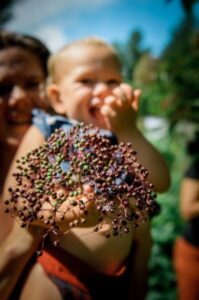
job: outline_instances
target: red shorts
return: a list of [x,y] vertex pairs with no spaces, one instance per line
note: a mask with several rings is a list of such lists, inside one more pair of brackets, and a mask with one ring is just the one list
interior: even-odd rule
[[178,238],[174,246],[174,250],[173,255],[174,265],[176,273],[179,296],[180,300],[199,300],[199,248],[191,244],[182,238]]
[[38,262],[41,264],[48,275],[58,287],[62,294],[63,298],[70,299],[82,299],[86,300],[95,299],[95,300],[100,299],[112,299],[119,300],[128,298],[127,296],[130,284],[128,267],[124,266],[113,276],[105,275],[94,270],[88,265],[80,260],[69,253],[59,248],[54,247],[51,249],[43,252],[43,255],[38,258]]

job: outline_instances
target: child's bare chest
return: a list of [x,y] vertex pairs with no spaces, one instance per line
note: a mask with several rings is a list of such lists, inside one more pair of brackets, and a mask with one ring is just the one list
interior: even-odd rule
[[[123,236],[113,236],[106,238],[103,231],[94,232],[94,227],[84,227],[82,228],[78,227],[74,228],[61,240],[60,245],[63,249],[79,258],[85,262],[98,271],[108,274],[114,274],[122,264],[125,259],[128,255],[130,251],[133,239],[133,233],[123,234]],[[107,228],[104,228],[105,231]]]

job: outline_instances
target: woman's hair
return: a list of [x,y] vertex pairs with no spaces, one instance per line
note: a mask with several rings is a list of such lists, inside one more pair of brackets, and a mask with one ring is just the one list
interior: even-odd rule
[[3,29],[4,30],[0,30],[0,50],[12,47],[20,47],[28,51],[29,51],[38,57],[41,63],[42,68],[44,72],[45,76],[47,76],[47,62],[50,55],[50,51],[48,49],[41,41],[34,37],[27,35],[24,34],[11,32]]

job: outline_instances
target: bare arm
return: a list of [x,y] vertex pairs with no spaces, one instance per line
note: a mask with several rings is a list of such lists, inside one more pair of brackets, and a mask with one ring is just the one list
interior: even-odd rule
[[128,132],[122,133],[119,134],[119,140],[125,142],[131,142],[133,146],[133,148],[137,151],[137,155],[138,159],[149,172],[149,179],[155,186],[155,191],[158,192],[163,192],[167,190],[169,188],[170,184],[170,176],[168,167],[163,157],[160,153],[142,134],[137,128],[132,129],[128,134]]
[[9,169],[8,175],[7,175],[4,187],[3,196],[3,200],[7,199],[8,195],[9,197],[8,188],[11,186],[15,186],[16,182],[12,174],[17,171],[16,170],[17,165],[16,160],[21,158],[22,156],[26,154],[30,151],[36,148],[41,145],[44,141],[44,138],[40,131],[34,126],[31,126],[29,130],[26,133],[20,145],[19,146],[15,156],[11,165]]
[[136,113],[138,109],[138,100],[140,93],[138,90],[133,91],[131,87],[125,84],[121,84],[120,88],[116,88],[112,95],[107,97],[104,101],[104,104],[101,110],[101,112],[104,116],[107,124],[107,128],[113,131],[117,136],[119,142],[128,142],[132,143],[133,147],[138,153],[138,159],[149,172],[149,179],[155,186],[156,192],[163,192],[167,190],[170,184],[170,177],[169,170],[163,157],[153,146],[142,134],[138,129],[136,125]]
[[[40,232],[36,227],[29,230],[21,229],[16,221],[12,230],[7,238],[1,246],[0,251],[0,292],[2,300],[7,299],[12,291],[22,271],[26,265],[28,261],[33,254],[41,239]],[[25,154],[29,151],[35,148],[43,142],[43,137],[36,127],[31,127],[26,134],[19,148],[12,164],[9,171],[6,181],[4,189],[3,200],[7,199],[8,195],[7,187],[14,185],[15,181],[12,175],[16,167],[16,163],[15,160]]]
[[18,280],[27,263],[32,256],[34,252],[37,248],[40,242],[40,239],[42,235],[42,231],[36,227],[29,228],[28,231],[23,228],[23,229],[19,226],[17,222],[15,222],[14,226],[11,232],[5,242],[1,245],[0,250],[0,290],[1,300],[6,300],[8,299]]
[[152,241],[150,231],[150,226],[149,222],[141,224],[140,224],[138,228],[136,229],[135,244],[135,252],[133,258],[132,256],[131,278],[130,287],[129,300],[133,299],[140,300],[144,300],[146,296],[148,288],[148,262],[150,254],[152,243]]
[[181,185],[180,200],[180,209],[182,217],[186,220],[189,220],[195,217],[199,216],[199,181],[194,179],[188,178],[184,178]]

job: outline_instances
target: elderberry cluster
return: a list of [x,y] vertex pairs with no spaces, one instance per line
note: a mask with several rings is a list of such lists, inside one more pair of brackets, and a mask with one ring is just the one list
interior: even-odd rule
[[[6,211],[18,216],[22,227],[42,219],[49,231],[56,234],[60,234],[60,220],[67,220],[67,217],[74,208],[79,208],[80,213],[70,220],[68,224],[71,227],[76,226],[82,223],[86,222],[89,211],[88,207],[82,199],[86,197],[87,201],[91,203],[91,207],[96,211],[97,220],[94,231],[98,231],[104,223],[110,223],[110,229],[104,234],[107,236],[127,233],[141,222],[145,220],[148,213],[153,212],[156,208],[155,195],[153,191],[153,185],[147,181],[148,171],[137,161],[136,154],[130,143],[120,143],[116,145],[111,144],[109,139],[101,135],[100,130],[92,125],[87,126],[82,123],[75,125],[67,134],[61,129],[57,129],[43,145],[27,154],[18,161],[17,171],[14,175],[17,183],[15,187],[9,188],[10,198],[4,202],[7,206]],[[49,215],[46,217],[44,213],[47,209]],[[59,222],[56,220],[59,213]],[[60,193],[60,188],[64,191]],[[68,206],[64,206],[65,202]]]

